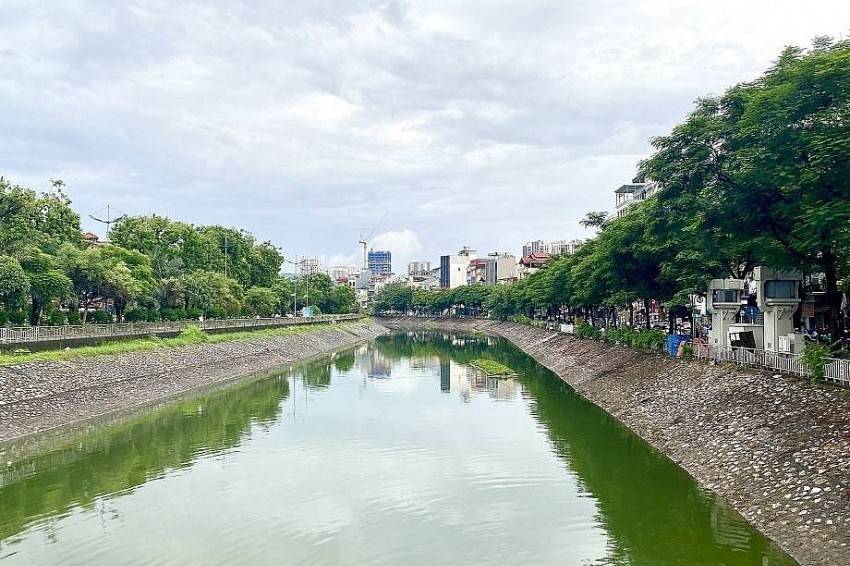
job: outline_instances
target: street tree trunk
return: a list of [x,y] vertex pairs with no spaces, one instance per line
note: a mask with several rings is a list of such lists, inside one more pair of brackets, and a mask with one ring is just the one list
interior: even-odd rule
[[843,318],[841,314],[841,307],[842,297],[837,285],[837,274],[836,259],[831,249],[825,248],[822,252],[821,260],[826,280],[826,289],[825,298],[829,308],[827,321],[831,336],[832,341],[837,339],[843,327]]

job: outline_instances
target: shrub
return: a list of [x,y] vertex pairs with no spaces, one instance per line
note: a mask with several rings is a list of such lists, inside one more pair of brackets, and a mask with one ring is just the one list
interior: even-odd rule
[[54,326],[64,325],[66,322],[66,318],[64,313],[58,310],[53,310],[48,315],[48,324]]
[[8,322],[8,313],[4,310],[6,309],[0,309],[0,326],[6,325]]
[[806,345],[801,357],[801,361],[808,370],[812,381],[816,383],[823,381],[825,374],[825,367],[831,352],[829,347],[825,345],[816,343],[810,343]]
[[154,308],[147,308],[145,319],[150,322],[155,322],[160,320],[160,311]]
[[127,310],[124,315],[124,320],[127,322],[141,322],[147,320],[147,310],[139,308],[133,308]]
[[636,333],[636,336],[632,346],[643,349],[660,350],[664,348],[666,341],[666,337],[664,332],[659,330],[641,330]]
[[72,309],[67,314],[67,321],[69,325],[80,325],[82,322],[82,318],[80,312],[76,309]]
[[204,311],[199,308],[190,308],[185,310],[185,315],[186,319],[193,319],[197,320],[204,315]]
[[112,314],[105,310],[99,309],[90,314],[90,321],[95,324],[107,324],[111,323],[113,319]]
[[20,310],[14,310],[9,313],[8,317],[10,322],[14,325],[22,325],[26,323],[27,319],[27,315],[24,311]]
[[172,309],[162,309],[160,313],[162,320],[171,321],[177,321],[182,320],[186,318],[186,311],[181,308],[176,308]]
[[515,315],[508,317],[509,321],[521,324],[532,325],[533,321],[529,316],[521,315]]
[[575,327],[575,336],[582,339],[589,339],[600,340],[603,335],[600,329],[586,322],[582,322]]
[[190,324],[180,332],[179,337],[180,338],[190,342],[204,342],[208,340],[208,335],[200,328],[196,325]]
[[206,316],[209,318],[218,319],[222,319],[227,318],[228,314],[227,310],[222,307],[210,307],[206,312]]

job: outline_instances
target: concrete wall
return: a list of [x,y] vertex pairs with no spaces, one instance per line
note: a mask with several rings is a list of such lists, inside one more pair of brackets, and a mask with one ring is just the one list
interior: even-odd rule
[[181,347],[75,359],[61,362],[35,362],[0,367],[0,442],[14,439],[163,400],[196,389],[285,365],[308,357],[348,346],[383,334],[387,330],[369,320],[316,328],[312,331],[285,336],[267,336],[229,341],[213,344],[198,344]]

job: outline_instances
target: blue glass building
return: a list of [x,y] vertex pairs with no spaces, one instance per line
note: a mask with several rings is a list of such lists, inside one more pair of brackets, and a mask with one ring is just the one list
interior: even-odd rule
[[375,275],[388,274],[392,273],[391,258],[391,252],[384,250],[370,250],[368,253],[368,268],[371,273]]

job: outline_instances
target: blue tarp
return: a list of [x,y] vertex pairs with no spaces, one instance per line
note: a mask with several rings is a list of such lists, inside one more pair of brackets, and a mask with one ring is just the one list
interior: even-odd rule
[[691,336],[682,334],[668,334],[666,344],[666,350],[669,356],[676,357],[678,352],[679,346],[682,342],[686,342],[691,340]]

